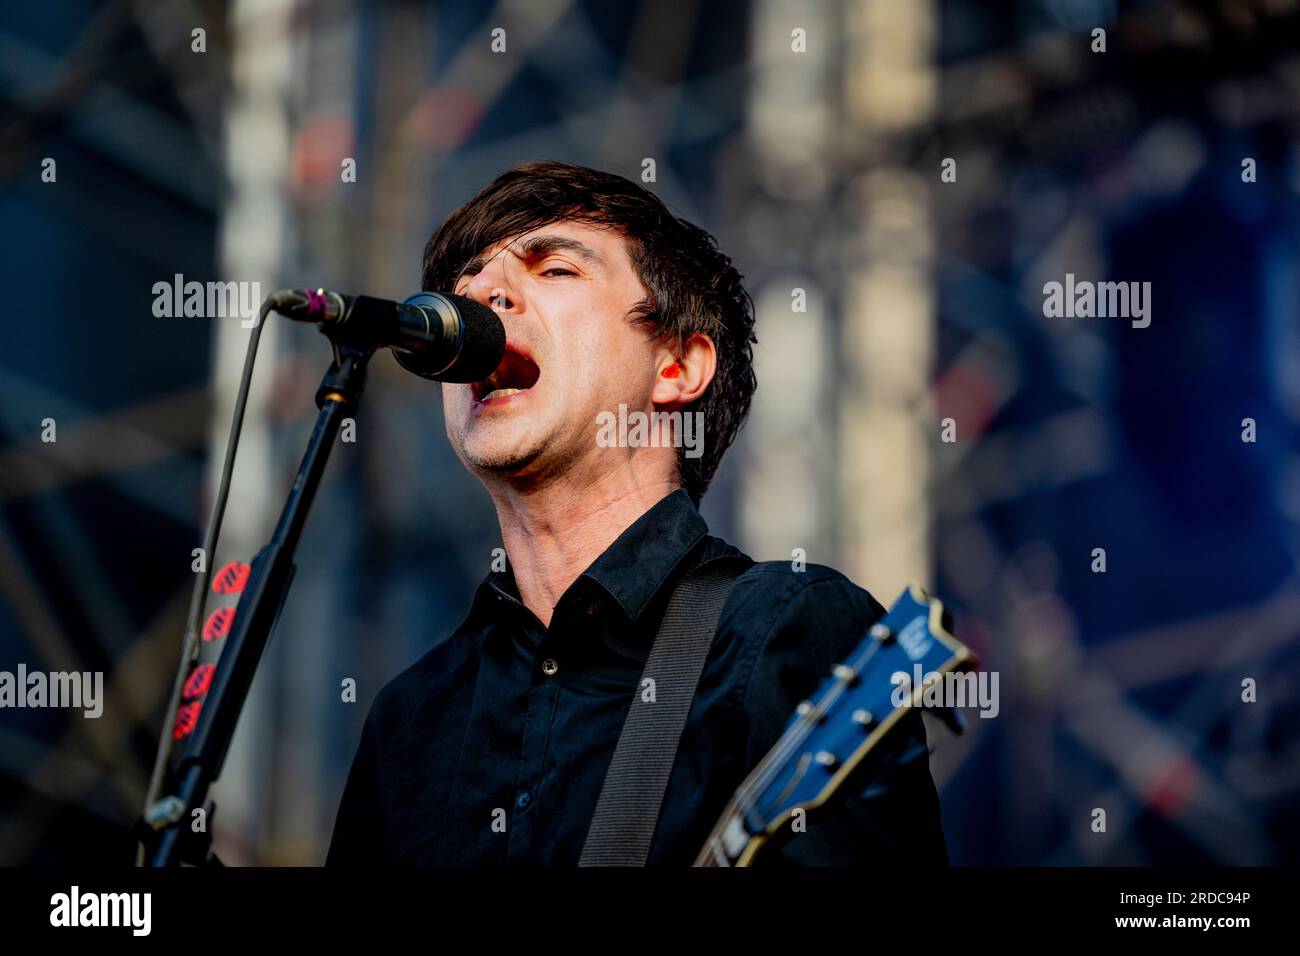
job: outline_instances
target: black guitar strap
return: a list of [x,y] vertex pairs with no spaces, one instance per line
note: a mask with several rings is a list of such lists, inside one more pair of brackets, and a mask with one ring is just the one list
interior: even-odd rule
[[[682,734],[725,602],[736,580],[752,562],[740,555],[726,555],[703,562],[685,573],[672,592],[615,749],[579,861],[579,866],[644,866],[658,822],[665,793]],[[646,700],[646,687],[654,688],[653,700]]]

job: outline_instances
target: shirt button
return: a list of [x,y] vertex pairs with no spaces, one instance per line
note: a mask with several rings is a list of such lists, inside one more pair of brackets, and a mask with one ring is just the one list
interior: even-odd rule
[[548,658],[542,662],[542,671],[547,676],[554,676],[558,671],[558,664],[556,660],[552,658]]
[[527,807],[531,802],[531,796],[529,792],[523,791],[518,795],[516,803],[518,808],[523,809]]

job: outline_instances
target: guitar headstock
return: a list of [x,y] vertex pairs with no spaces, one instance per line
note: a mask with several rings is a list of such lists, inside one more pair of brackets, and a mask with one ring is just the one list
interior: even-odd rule
[[800,807],[808,812],[825,803],[912,707],[922,707],[941,717],[956,734],[962,730],[960,715],[944,699],[945,675],[972,670],[979,664],[972,653],[949,633],[942,604],[918,586],[909,586],[846,660],[837,666],[813,696],[799,705],[778,742],[739,788],[699,858],[696,865],[746,865],[766,838],[781,829]]

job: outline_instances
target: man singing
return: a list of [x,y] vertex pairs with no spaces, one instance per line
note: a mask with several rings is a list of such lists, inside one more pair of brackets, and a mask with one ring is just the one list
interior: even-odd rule
[[[673,216],[655,196],[622,177],[563,163],[536,161],[503,174],[443,222],[424,250],[422,289],[462,294],[494,308],[507,330],[507,351],[496,372],[482,383],[442,385],[446,432],[458,456],[486,488],[496,508],[508,565],[479,584],[467,618],[454,633],[382,689],[368,716],[343,796],[327,860],[328,865],[575,865],[580,857],[615,748],[674,586],[695,565],[740,551],[709,533],[697,506],[747,414],[754,389],[752,304],[736,269],[704,230]],[[776,742],[793,711],[854,648],[883,610],[870,594],[828,567],[772,562],[748,565],[730,589],[691,705],[648,854],[648,865],[690,865],[736,787]],[[757,866],[948,862],[920,715],[912,710],[886,742],[885,768],[843,789],[841,799],[808,815],[804,832],[781,834],[756,855]],[[601,427],[624,413],[651,417],[653,439],[609,441]],[[670,426],[689,414],[703,429],[689,447]]]

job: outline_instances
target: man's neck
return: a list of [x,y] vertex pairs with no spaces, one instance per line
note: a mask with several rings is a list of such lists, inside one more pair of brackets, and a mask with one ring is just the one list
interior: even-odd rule
[[681,486],[674,479],[641,480],[630,470],[621,469],[588,483],[561,480],[526,491],[500,486],[489,488],[496,507],[504,545],[522,602],[534,613],[543,625],[549,627],[555,604],[577,577],[629,527],[656,503]]

